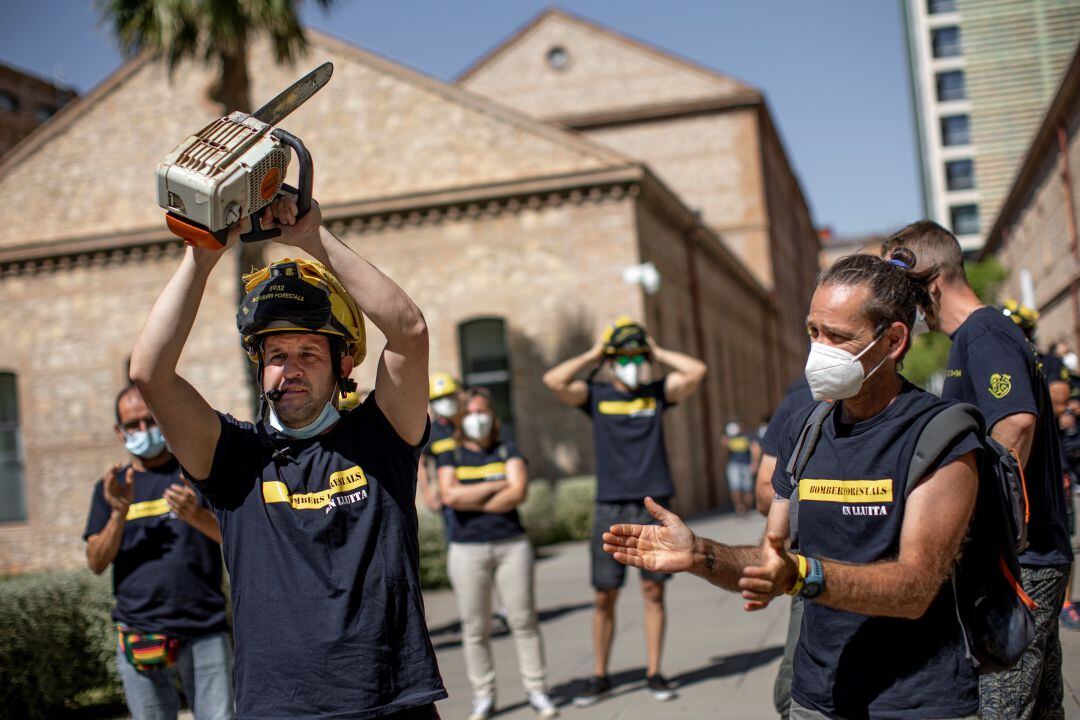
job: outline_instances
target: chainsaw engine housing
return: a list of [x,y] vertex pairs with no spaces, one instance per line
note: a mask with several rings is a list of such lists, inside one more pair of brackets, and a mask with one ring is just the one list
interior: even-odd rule
[[272,201],[282,186],[291,157],[290,148],[270,133],[271,126],[245,113],[233,112],[229,116],[216,120],[185,140],[159,163],[157,170],[157,197],[159,205],[168,211],[212,232],[221,231],[242,218],[256,213]]

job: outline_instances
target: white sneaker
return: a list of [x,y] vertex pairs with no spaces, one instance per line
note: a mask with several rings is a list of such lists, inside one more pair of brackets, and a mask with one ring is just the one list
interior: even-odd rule
[[494,710],[495,699],[489,695],[485,697],[474,697],[470,714],[467,720],[488,720],[491,716]]
[[546,692],[537,691],[529,693],[528,698],[528,702],[537,713],[540,718],[546,719],[559,717],[559,712],[558,710]]

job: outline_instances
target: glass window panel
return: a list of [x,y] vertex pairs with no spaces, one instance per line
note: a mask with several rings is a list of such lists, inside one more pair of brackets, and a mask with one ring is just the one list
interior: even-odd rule
[[947,190],[965,190],[975,188],[975,179],[973,167],[973,161],[970,159],[964,159],[946,162],[945,166],[946,172]]
[[941,118],[941,123],[942,143],[946,146],[965,145],[970,143],[970,128],[969,117],[966,115],[954,115],[952,116],[946,116]]
[[0,522],[26,520],[26,510],[24,493],[23,462],[19,436],[16,376],[11,373],[0,373]]
[[945,26],[947,27],[938,28],[931,31],[931,37],[932,53],[934,58],[939,58],[959,56],[962,52],[959,27],[955,26]]
[[962,100],[966,98],[966,86],[964,74],[962,70],[949,71],[937,73],[936,80],[937,96],[938,102],[944,102]]
[[459,327],[459,336],[463,382],[470,387],[485,387],[492,393],[495,404],[495,411],[504,427],[504,439],[512,439],[512,403],[510,383],[510,361],[506,339],[505,322],[500,318],[485,318],[462,323]]
[[928,14],[936,14],[950,12],[955,12],[957,9],[957,5],[956,0],[927,0]]
[[8,423],[17,422],[17,393],[15,381],[15,375],[11,373],[0,373],[0,425]]
[[980,229],[978,206],[974,204],[966,204],[964,205],[952,206],[950,210],[952,230],[955,235],[966,235],[977,234]]

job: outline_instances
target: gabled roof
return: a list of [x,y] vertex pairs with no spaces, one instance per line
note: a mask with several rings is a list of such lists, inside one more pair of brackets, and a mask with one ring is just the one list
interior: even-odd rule
[[[565,176],[630,165],[632,161],[615,151],[409,69],[320,32],[309,30],[310,53],[292,66],[275,65],[267,42],[257,41],[250,47],[251,91],[254,104],[273,96],[315,64],[330,58],[336,67],[329,85],[281,124],[304,141],[315,160],[315,194],[325,206],[412,194],[512,182],[527,178]],[[130,61],[88,95],[76,101],[14,149],[0,167],[0,247],[49,244],[81,237],[129,233],[163,226],[156,202],[154,173],[159,160],[181,140],[217,116],[217,110],[204,96],[214,71],[197,62],[183,63],[169,76],[163,64],[144,56]]]
[[[457,80],[459,85],[542,118],[551,119],[635,110],[645,107],[760,96],[756,89],[729,76],[557,8],[551,8],[542,12],[460,74]],[[565,62],[559,68],[551,63],[550,54],[561,51]]]

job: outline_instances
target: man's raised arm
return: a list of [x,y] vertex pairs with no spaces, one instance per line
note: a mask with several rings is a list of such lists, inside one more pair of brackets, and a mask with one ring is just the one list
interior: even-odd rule
[[[197,314],[209,275],[224,252],[187,247],[181,264],[152,308],[132,354],[130,366],[130,378],[137,386],[168,441],[173,453],[195,480],[202,480],[209,475],[220,432],[220,424],[216,413],[195,388],[176,372],[177,364]],[[230,235],[230,245],[235,243],[239,228]]]

